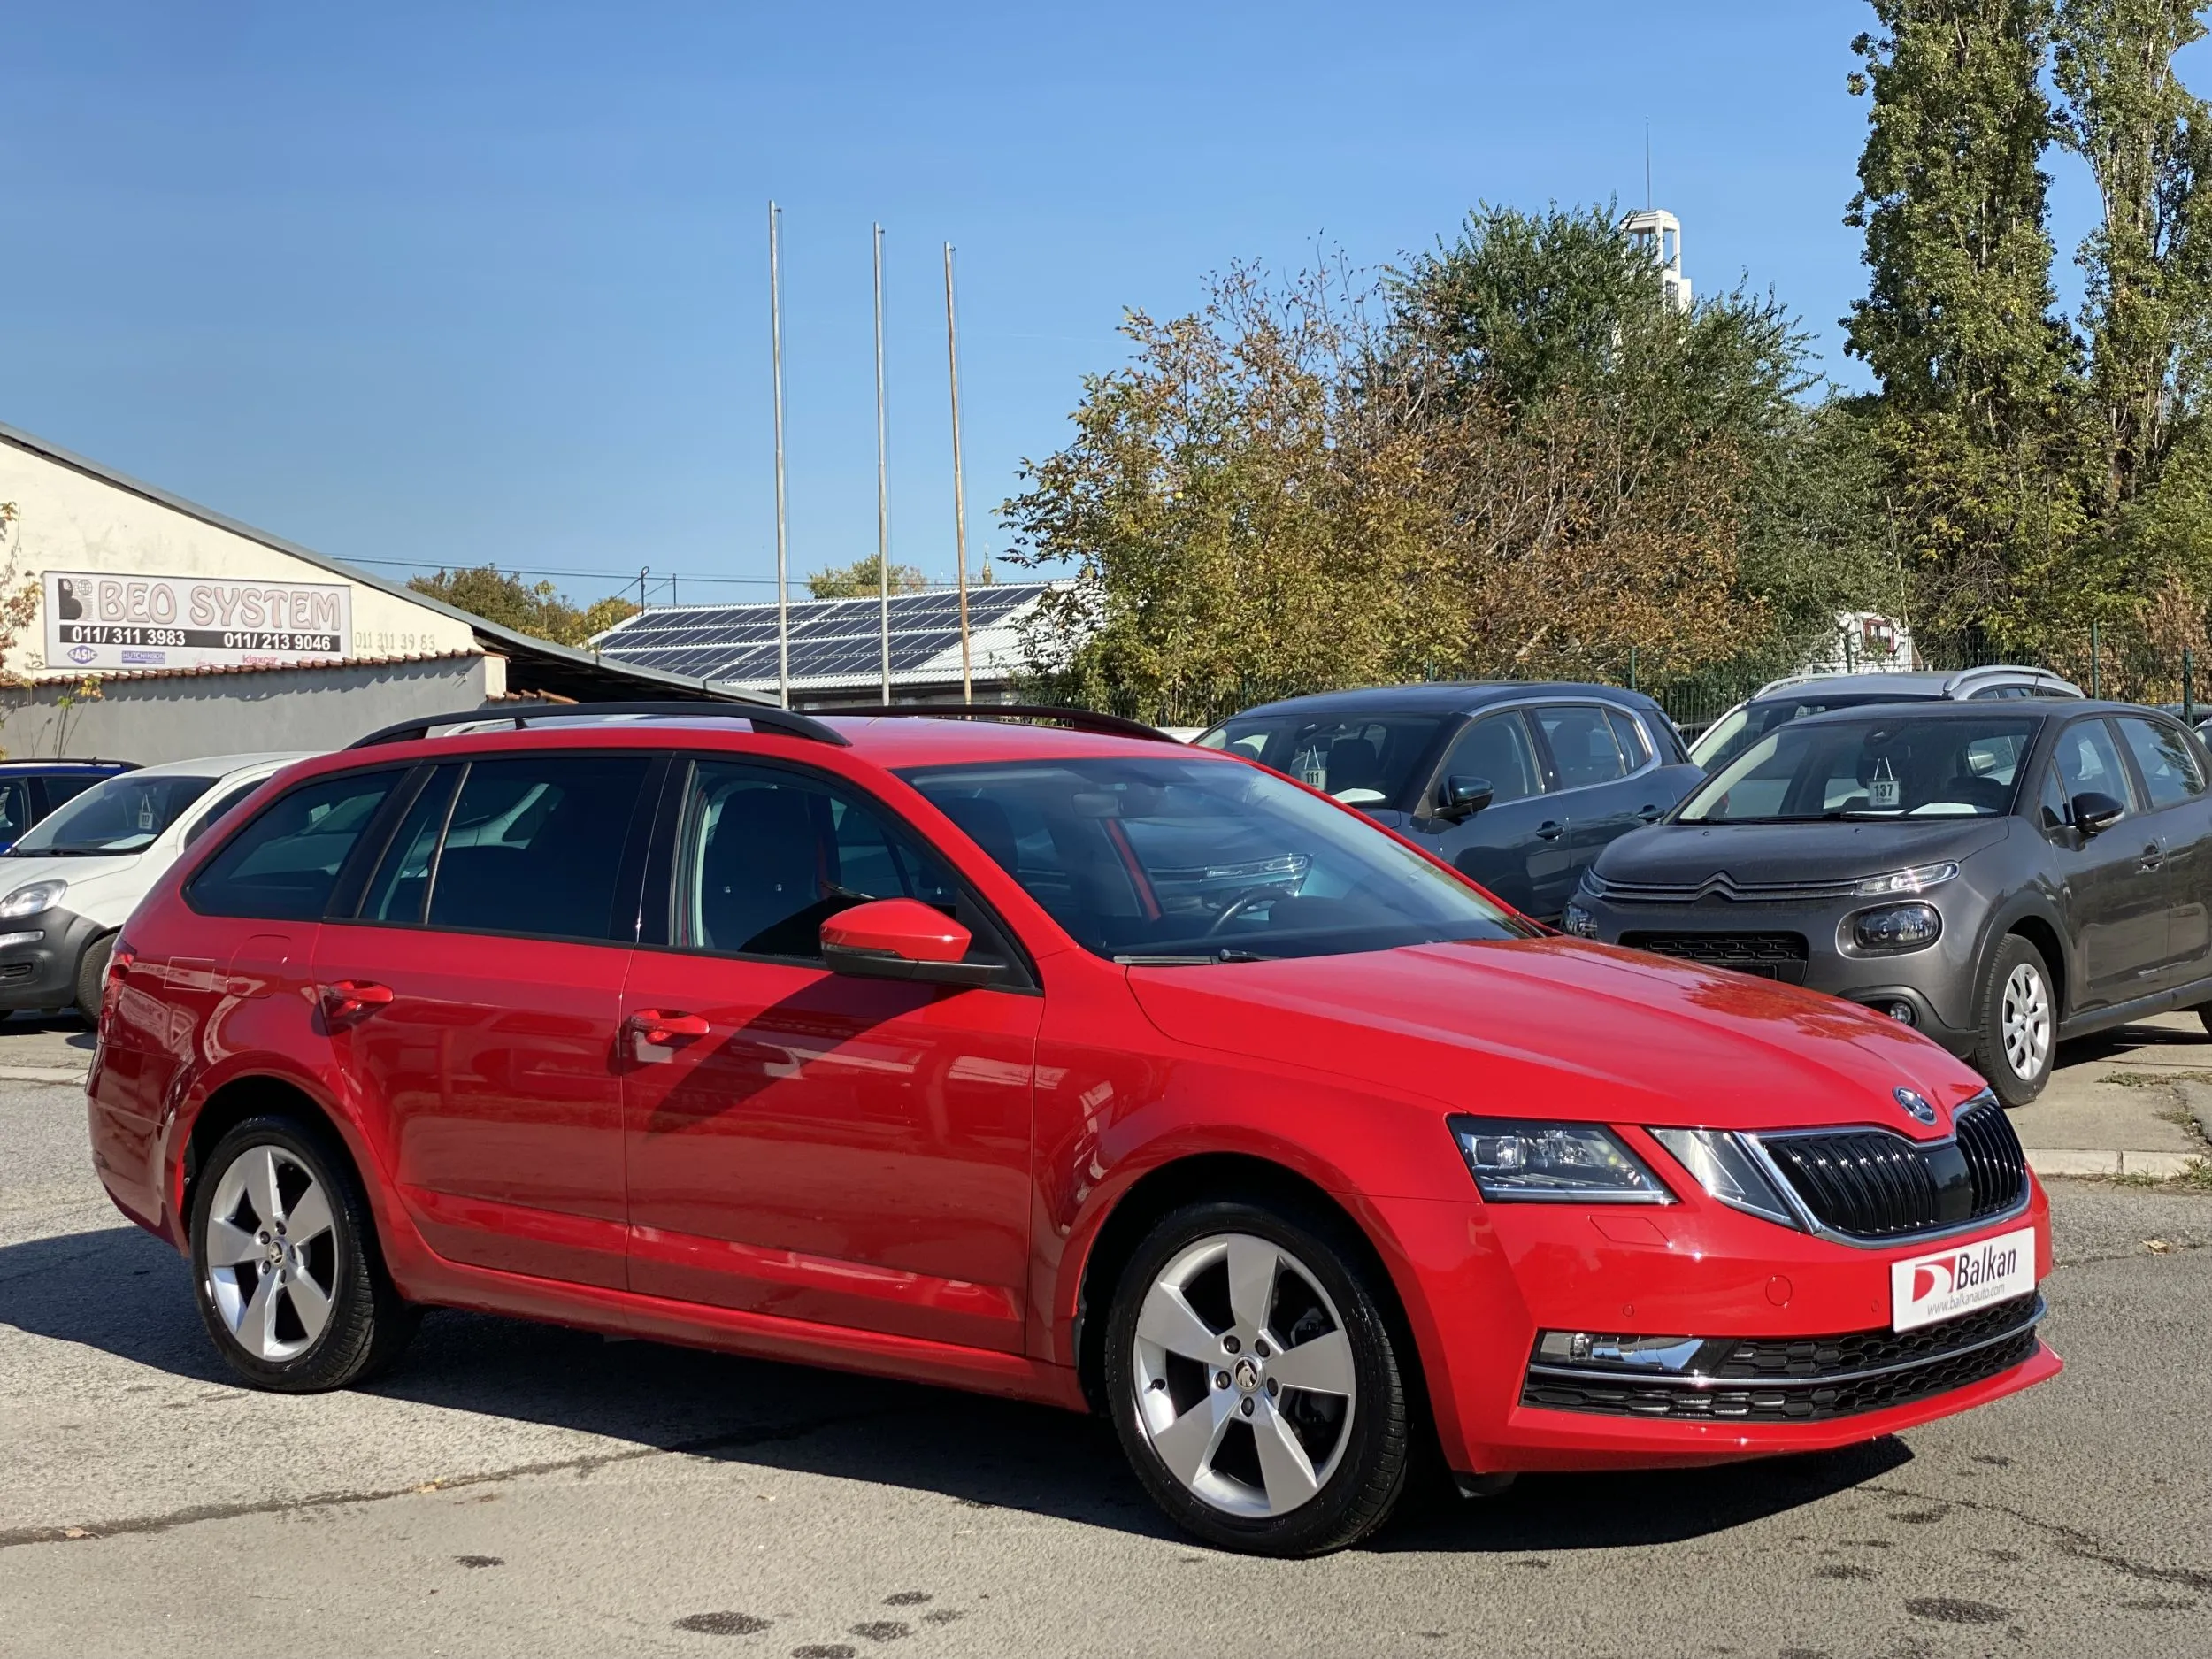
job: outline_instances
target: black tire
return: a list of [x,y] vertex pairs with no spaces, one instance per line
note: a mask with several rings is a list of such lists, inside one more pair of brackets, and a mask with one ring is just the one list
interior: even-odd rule
[[[251,1386],[273,1392],[304,1394],[342,1388],[373,1375],[395,1359],[413,1334],[419,1313],[396,1295],[381,1261],[370,1213],[349,1162],[325,1129],[297,1118],[270,1114],[245,1120],[222,1137],[196,1177],[189,1218],[194,1294],[204,1324],[227,1363]],[[273,1226],[253,1189],[265,1170],[274,1171],[280,1191]],[[274,1236],[277,1250],[250,1261],[211,1263],[211,1256],[233,1256],[242,1246]],[[264,1305],[252,1300],[280,1256],[282,1268]],[[310,1187],[320,1190],[324,1203],[311,1215]],[[252,1333],[266,1330],[266,1348],[252,1340]],[[295,1231],[291,1240],[282,1238],[288,1217]],[[257,1309],[266,1308],[265,1327]]]
[[[2047,1082],[2055,1062],[2059,1011],[2051,967],[2038,947],[2020,934],[2008,934],[2001,941],[1986,964],[1976,999],[1977,1042],[1970,1061],[1989,1082],[2001,1102],[2008,1107],[2025,1106],[2038,1097]],[[2032,986],[2040,1001],[2040,1039],[2028,1040],[2019,1024],[2026,1016],[2016,1002],[2023,986]]]
[[[1162,1218],[1140,1246],[1121,1275],[1109,1314],[1103,1372],[1107,1401],[1125,1453],[1144,1487],[1173,1523],[1208,1543],[1238,1552],[1283,1557],[1308,1556],[1349,1547],[1383,1524],[1403,1494],[1413,1459],[1414,1395],[1402,1371],[1401,1348],[1359,1242],[1340,1219],[1284,1202],[1226,1200],[1190,1204]],[[1147,1380],[1137,1342],[1148,1297],[1178,1265],[1233,1240],[1271,1246],[1289,1258],[1284,1277],[1271,1278],[1262,1328],[1272,1335],[1294,1312],[1297,1324],[1275,1346],[1223,1334],[1246,1325],[1228,1308],[1228,1256],[1190,1279],[1192,1310],[1204,1303],[1217,1317],[1200,1316],[1194,1335],[1210,1333],[1224,1346],[1221,1358],[1203,1365],[1179,1355],[1166,1356]],[[1264,1370],[1338,1330],[1346,1339],[1353,1393],[1346,1397],[1278,1384]],[[1209,1498],[1168,1467],[1154,1439],[1210,1410],[1220,1425],[1198,1479],[1228,1495],[1228,1503]],[[1258,1435],[1298,1436],[1309,1496],[1296,1497],[1279,1513],[1238,1512],[1238,1501],[1274,1508]],[[1218,1298],[1201,1278],[1217,1270],[1222,1274]],[[1148,1425],[1148,1411],[1162,1414],[1169,1426]],[[1246,1421],[1242,1442],[1235,1443],[1240,1409]]]
[[106,973],[118,936],[117,933],[110,932],[96,938],[88,946],[81,957],[76,972],[73,1007],[81,1017],[96,1026],[103,1000]]

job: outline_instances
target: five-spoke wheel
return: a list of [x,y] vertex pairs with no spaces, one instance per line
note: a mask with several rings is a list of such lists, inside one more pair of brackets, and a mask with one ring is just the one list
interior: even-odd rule
[[1342,1546],[1380,1523],[1404,1482],[1408,1411],[1392,1338],[1356,1251],[1326,1219],[1241,1202],[1196,1204],[1164,1218],[1127,1266],[1110,1323],[1106,1368],[1124,1442],[1140,1475],[1171,1516],[1194,1532],[1233,1548],[1294,1555]]

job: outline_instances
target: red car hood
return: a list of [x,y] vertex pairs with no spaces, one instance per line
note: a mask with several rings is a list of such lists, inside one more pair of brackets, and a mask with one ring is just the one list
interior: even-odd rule
[[[1144,1012],[1165,1033],[1187,1043],[1361,1080],[1382,1081],[1469,1112],[1746,1129],[1871,1122],[1925,1140],[1950,1133],[1950,1110],[1984,1087],[1978,1075],[1932,1043],[1883,1017],[1825,995],[1583,941],[1549,939],[1414,946],[1385,952],[1198,967],[1130,969],[1127,978]],[[1923,1128],[1898,1107],[1893,1089],[1913,1088],[1939,1109],[1939,1125]]]

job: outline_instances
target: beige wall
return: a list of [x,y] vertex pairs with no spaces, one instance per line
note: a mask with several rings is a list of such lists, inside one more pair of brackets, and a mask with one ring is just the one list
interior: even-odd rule
[[[18,516],[1,553],[12,561],[9,591],[50,570],[181,576],[278,582],[330,583],[344,580],[326,568],[147,498],[0,437],[0,503],[14,503]],[[373,587],[354,582],[351,601],[353,638],[349,655],[363,657],[443,655],[476,649],[469,625]],[[69,664],[52,669],[44,663],[43,605],[7,660],[9,667],[38,679],[76,677]]]

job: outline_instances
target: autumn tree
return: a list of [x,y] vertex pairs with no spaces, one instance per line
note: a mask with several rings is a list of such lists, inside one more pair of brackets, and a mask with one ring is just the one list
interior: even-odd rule
[[527,584],[518,576],[487,565],[411,578],[408,588],[501,626],[561,644],[577,646],[638,611],[639,606],[614,595],[580,607],[571,601],[549,580]]
[[[818,599],[879,596],[882,590],[882,564],[879,555],[871,554],[848,565],[826,567],[806,578],[810,596]],[[893,561],[890,569],[889,590],[894,594],[923,591],[928,586],[926,575],[918,567]]]

